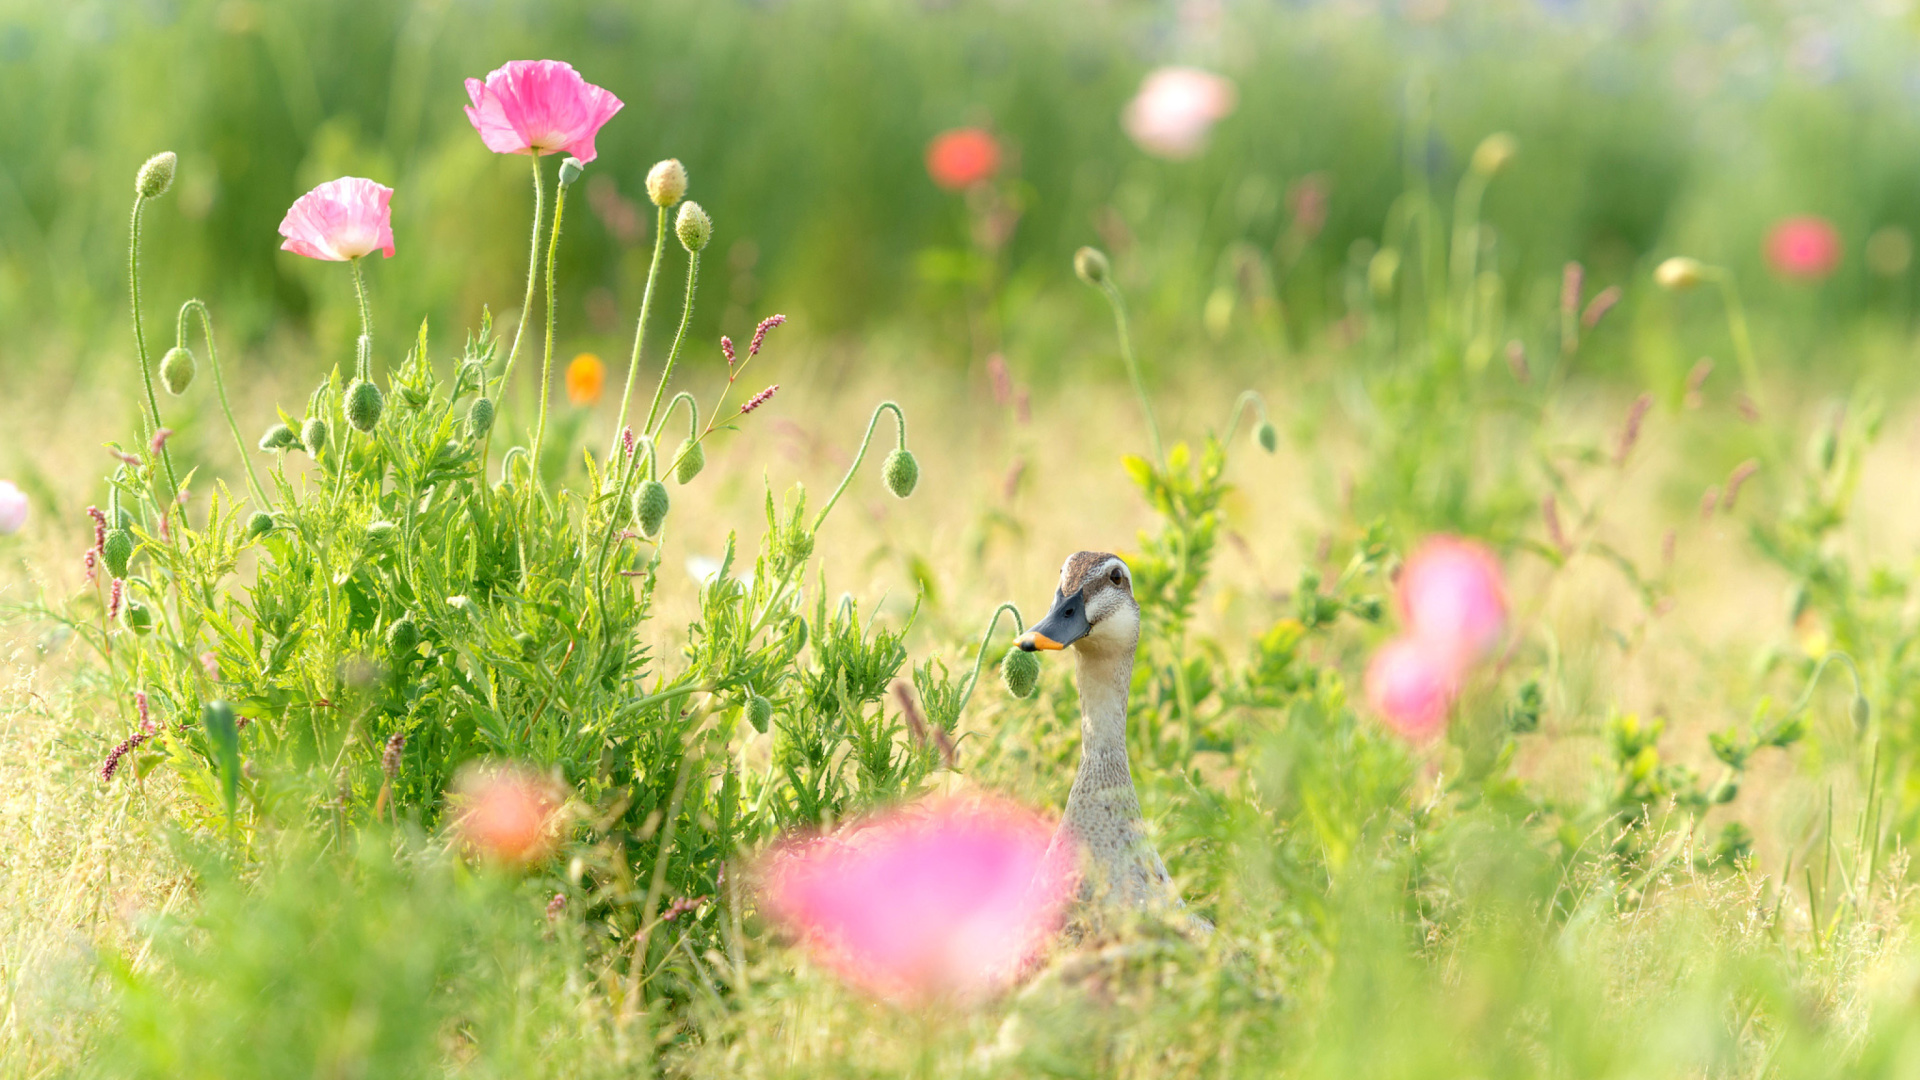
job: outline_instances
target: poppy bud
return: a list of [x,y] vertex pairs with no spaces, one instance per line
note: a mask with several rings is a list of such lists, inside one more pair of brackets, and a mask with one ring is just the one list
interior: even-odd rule
[[657,536],[669,510],[670,502],[667,490],[660,481],[650,480],[641,485],[635,500],[635,511],[642,533],[649,537]]
[[883,475],[887,487],[896,497],[904,499],[912,494],[919,476],[919,468],[913,454],[904,448],[897,448],[890,452],[884,463]]
[[373,521],[366,528],[366,536],[370,545],[378,547],[387,545],[397,537],[398,529],[394,523],[386,521]]
[[683,442],[676,455],[675,478],[680,485],[687,485],[703,470],[705,464],[704,451],[700,443],[692,440]]
[[285,451],[300,445],[297,437],[290,427],[283,423],[272,425],[259,440],[259,448],[264,451]]
[[144,635],[151,632],[153,624],[153,616],[150,608],[136,600],[128,600],[125,616],[127,625],[133,629],[136,633]]
[[1673,291],[1685,291],[1696,287],[1704,278],[1704,266],[1698,260],[1684,256],[1666,259],[1654,271],[1654,281],[1663,288]]
[[1856,725],[1857,729],[1864,731],[1868,726],[1872,717],[1871,703],[1864,695],[1856,695],[1851,706],[1851,716]]
[[1490,177],[1501,171],[1514,157],[1518,151],[1517,142],[1512,135],[1502,132],[1489,135],[1477,146],[1472,156],[1470,166],[1473,171],[1485,177]]
[[246,536],[250,539],[256,539],[265,535],[273,529],[275,524],[271,514],[264,511],[256,511],[249,517],[246,528]]
[[388,626],[386,642],[391,653],[396,656],[405,656],[414,652],[420,641],[417,627],[409,615],[403,615]]
[[1270,421],[1263,419],[1255,427],[1253,432],[1255,444],[1270,454],[1275,452],[1277,447],[1277,432],[1275,427]]
[[111,578],[126,578],[135,546],[134,539],[130,531],[124,528],[114,528],[108,532],[102,550],[102,558]]
[[485,436],[491,429],[495,416],[495,407],[490,398],[480,397],[475,400],[470,407],[467,417],[467,425],[471,436],[477,439]]
[[690,253],[696,253],[702,250],[711,239],[712,223],[709,216],[697,202],[689,201],[681,205],[676,222],[676,232],[684,248]]
[[559,171],[559,183],[562,188],[569,187],[578,180],[584,170],[584,163],[576,157],[568,156],[561,164]]
[[650,200],[658,207],[671,207],[683,198],[688,186],[688,178],[684,166],[676,159],[666,159],[653,166],[646,179],[646,187]]
[[378,423],[383,411],[384,399],[380,390],[373,382],[362,379],[350,384],[345,393],[343,410],[351,426],[362,433],[370,433]]
[[1031,697],[1036,688],[1040,670],[1040,662],[1036,653],[1028,652],[1015,647],[1010,649],[1004,657],[1001,667],[1002,680],[1009,692],[1017,698],[1025,699]]
[[749,695],[744,710],[747,718],[757,732],[764,734],[768,731],[772,712],[772,703],[764,697],[757,695]]
[[171,186],[177,168],[177,156],[171,151],[157,154],[147,160],[138,171],[136,178],[136,192],[142,199],[152,199],[164,194]]
[[190,387],[196,372],[196,362],[191,350],[177,345],[166,353],[161,362],[159,371],[163,387],[174,396],[182,395]]
[[1104,253],[1094,247],[1081,247],[1075,253],[1073,263],[1076,274],[1088,285],[1101,286],[1107,282],[1111,269],[1109,260]]
[[306,420],[301,431],[301,443],[311,456],[318,458],[327,445],[329,433],[328,425],[324,419],[314,415]]

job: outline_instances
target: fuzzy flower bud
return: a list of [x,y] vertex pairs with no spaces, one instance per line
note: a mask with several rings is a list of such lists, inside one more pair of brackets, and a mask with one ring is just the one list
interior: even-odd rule
[[420,639],[417,627],[409,615],[403,615],[389,625],[386,635],[386,643],[391,653],[397,657],[404,657],[410,654],[417,648]]
[[151,632],[153,624],[153,616],[150,608],[136,600],[128,599],[126,609],[126,622],[137,634],[145,635]]
[[495,416],[495,407],[490,398],[480,397],[473,402],[468,411],[467,424],[470,435],[476,439],[485,436],[491,429]]
[[1506,167],[1518,153],[1518,144],[1514,137],[1508,133],[1501,132],[1488,135],[1476,148],[1472,156],[1470,166],[1474,172],[1486,177],[1491,177]]
[[275,523],[271,515],[265,511],[255,511],[248,519],[246,529],[246,536],[250,539],[256,539],[263,536],[272,531]]
[[355,380],[346,390],[343,405],[343,410],[350,424],[361,433],[370,433],[378,423],[384,408],[384,398],[377,385],[367,380]]
[[280,423],[272,426],[265,432],[259,441],[259,448],[265,451],[285,451],[300,445],[298,438],[288,424]]
[[764,734],[768,731],[772,712],[772,704],[769,699],[758,695],[750,695],[745,705],[744,712],[749,722],[757,732]]
[[681,205],[675,225],[677,234],[684,248],[691,253],[697,253],[706,247],[712,235],[712,223],[709,216],[697,202],[689,201]]
[[688,186],[688,178],[684,166],[676,159],[666,159],[653,166],[646,179],[646,186],[649,198],[656,206],[664,208],[673,206],[684,197]]
[[1270,454],[1275,452],[1277,448],[1277,432],[1275,427],[1269,420],[1263,419],[1254,428],[1253,434],[1256,445]]
[[1094,247],[1081,247],[1074,253],[1074,270],[1084,283],[1098,287],[1105,284],[1110,276],[1111,268],[1109,260],[1104,253]]
[[162,384],[169,393],[175,396],[183,395],[190,386],[196,373],[196,363],[193,353],[185,347],[177,346],[168,351],[162,359],[159,371]]
[[917,483],[919,472],[917,462],[911,452],[902,447],[891,451],[884,462],[883,475],[887,487],[896,497],[904,499],[911,495]]
[[301,443],[311,457],[319,457],[327,445],[329,433],[327,422],[319,416],[306,419],[301,432]]
[[1037,654],[1014,647],[1009,649],[1001,664],[1001,677],[1008,691],[1017,698],[1024,699],[1031,697],[1037,686],[1040,670],[1040,662]]
[[699,442],[688,440],[683,442],[676,455],[677,461],[674,474],[677,482],[682,485],[690,483],[704,468],[705,460],[703,447]]
[[162,195],[170,188],[176,172],[177,158],[175,153],[168,151],[151,156],[140,168],[136,177],[136,192],[141,199],[152,199]]
[[112,578],[121,579],[126,577],[135,546],[134,539],[130,531],[124,528],[114,528],[107,533],[102,550],[103,560]]
[[397,778],[407,740],[406,732],[396,732],[386,741],[382,755],[382,771],[387,782],[391,783]]
[[649,537],[657,536],[669,511],[670,501],[665,485],[656,480],[649,480],[640,487],[635,499],[635,514],[643,534]]
[[1654,273],[1654,281],[1663,288],[1673,291],[1685,291],[1694,288],[1705,279],[1705,267],[1698,260],[1682,256],[1667,259],[1658,266]]
[[378,520],[370,523],[366,528],[366,536],[370,545],[376,547],[383,547],[394,541],[398,535],[398,527],[392,522]]
[[559,171],[559,183],[562,188],[567,188],[577,181],[584,171],[584,163],[577,157],[569,156],[562,161]]

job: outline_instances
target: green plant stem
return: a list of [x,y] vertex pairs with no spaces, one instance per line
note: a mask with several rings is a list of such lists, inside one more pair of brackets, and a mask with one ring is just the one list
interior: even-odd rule
[[649,322],[655,287],[663,261],[666,240],[669,230],[668,211],[667,207],[658,207],[655,232],[656,240],[636,327],[629,367],[622,394],[620,406],[614,426],[613,443],[609,451],[609,459],[617,450],[621,432],[624,428],[635,384],[647,327]]
[[686,402],[689,415],[689,425],[686,444],[682,446],[660,475],[670,475],[676,471],[685,453],[691,448],[704,440],[706,433],[699,430],[699,409],[697,401],[691,392],[682,391],[669,401],[660,419],[659,428],[664,429],[675,407],[682,401]]
[[898,446],[905,449],[905,427],[904,414],[896,402],[884,401],[875,408],[856,456],[841,481],[815,518],[812,530],[817,532],[836,503],[848,486],[863,461],[882,413],[890,410],[894,413],[898,428]]
[[1247,390],[1242,392],[1236,400],[1230,412],[1230,418],[1221,442],[1223,448],[1230,448],[1233,438],[1237,431],[1239,423],[1248,405],[1253,405],[1262,421],[1269,419],[1267,407],[1263,397],[1258,391]]
[[1490,177],[1470,168],[1457,187],[1450,257],[1450,272],[1454,318],[1458,320],[1456,339],[1465,343],[1474,333],[1473,282],[1477,265],[1480,210]]
[[536,293],[540,261],[540,241],[544,216],[544,188],[538,154],[531,157],[535,202],[535,206],[526,290],[520,317],[506,363],[496,385],[504,390],[515,366]]
[[682,318],[651,402],[643,428],[650,437],[657,437],[656,419],[663,425],[665,418],[659,415],[661,402],[686,335],[694,304],[700,257],[699,251],[689,252],[689,260]]
[[182,347],[186,346],[189,313],[197,313],[208,353],[209,365],[219,401],[235,441],[237,450],[245,470],[250,491],[257,500],[259,509],[266,509],[271,503],[258,479],[247,445],[238,427],[224,384],[208,308],[202,301],[196,298],[188,300],[180,310],[177,327],[177,343]]
[[363,257],[355,257],[350,260],[361,326],[361,334],[356,343],[356,379],[371,380],[371,347],[373,326],[362,266]]
[[969,675],[955,716],[963,714],[977,683],[977,679],[992,636],[1002,613],[1011,612],[1016,624],[1016,634],[1024,625],[1024,621],[1016,606],[1011,603],[1003,603],[993,612],[983,634],[972,670]]
[[1708,267],[1706,272],[1720,287],[1730,335],[1746,392],[1756,409],[1761,408],[1760,381],[1756,359],[1743,302],[1740,296],[1735,278],[1731,271],[1720,267]]
[[[137,354],[148,404],[146,439],[150,447],[161,426],[150,358],[145,344],[140,295],[139,256],[142,214],[145,200],[144,196],[136,195],[132,211],[130,233],[129,262],[130,299]],[[179,487],[169,451],[162,443],[158,451],[166,471],[173,497],[178,498]]]
[[555,269],[567,188],[563,185],[557,189],[551,234],[548,242],[545,275],[545,335],[538,418],[531,451],[535,488],[545,488],[538,468],[543,447],[549,401],[556,318],[556,290]]
[[1836,650],[1824,654],[1798,700],[1785,714],[1788,719],[1806,710],[1811,704],[1813,696],[1825,671],[1831,663],[1837,660],[1843,663],[1850,672],[1856,697],[1865,701],[1864,684],[1854,660],[1848,653]]
[[1101,282],[1100,289],[1108,301],[1113,313],[1122,357],[1133,387],[1140,401],[1146,421],[1151,449],[1156,465],[1165,470],[1165,461],[1156,418],[1142,379],[1132,344],[1125,302],[1117,287],[1109,280]]

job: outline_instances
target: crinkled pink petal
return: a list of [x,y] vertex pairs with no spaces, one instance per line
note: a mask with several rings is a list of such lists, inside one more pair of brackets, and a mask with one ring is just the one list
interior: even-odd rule
[[488,148],[499,153],[544,155],[563,151],[588,163],[596,158],[595,137],[598,131],[624,104],[609,91],[586,82],[568,63],[558,61],[513,61],[491,72],[484,82],[469,78],[465,84],[471,103],[464,111]]
[[1451,655],[1417,639],[1397,638],[1375,652],[1365,675],[1365,692],[1370,708],[1398,733],[1411,740],[1422,741],[1435,735],[1444,728],[1458,685],[1458,670]]
[[344,261],[379,251],[390,259],[394,253],[390,206],[393,190],[365,178],[345,177],[319,185],[293,203],[278,229],[285,239],[281,248],[312,258],[331,261]]
[[1452,536],[1438,536],[1427,541],[1408,559],[1399,576],[1396,599],[1402,619],[1411,636],[1451,655],[1455,664],[1463,664],[1483,654],[1496,643],[1505,625],[1507,605],[1500,564],[1482,544]]
[[1044,867],[1050,831],[1042,820],[1018,807],[994,800],[947,800],[901,810],[836,835],[786,846],[773,857],[766,881],[766,907],[818,957],[851,982],[876,993],[925,997],[943,994],[972,995],[1004,986],[1055,930],[1073,883]]

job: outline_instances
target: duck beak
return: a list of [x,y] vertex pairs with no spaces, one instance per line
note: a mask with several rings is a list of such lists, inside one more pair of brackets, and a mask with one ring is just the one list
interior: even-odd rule
[[1091,630],[1084,603],[1084,590],[1069,596],[1056,595],[1053,605],[1046,617],[1032,627],[1015,642],[1018,647],[1027,652],[1062,650],[1086,636]]

